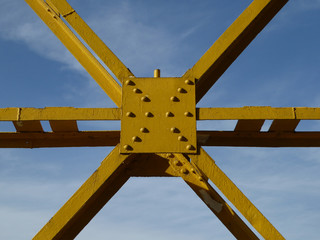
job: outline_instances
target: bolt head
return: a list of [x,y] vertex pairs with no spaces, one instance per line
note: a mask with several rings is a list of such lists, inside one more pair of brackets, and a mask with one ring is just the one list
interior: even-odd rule
[[128,151],[133,150],[133,148],[129,145],[124,145],[123,148]]
[[183,170],[182,168],[180,172],[183,174],[188,174],[190,172],[185,168],[183,168]]
[[190,112],[186,112],[183,114],[187,117],[192,117],[194,115]]
[[126,85],[134,86],[136,84],[131,80],[126,80],[125,82],[125,86]]
[[139,94],[143,92],[139,89],[137,88],[136,87],[135,89],[134,87],[133,92]]
[[146,112],[145,115],[147,117],[153,117],[153,114],[150,112]]
[[188,85],[194,85],[194,82],[188,79],[189,80],[185,80],[185,83]]
[[135,142],[141,142],[142,141],[141,138],[137,137],[139,136],[134,136],[133,138],[132,136],[132,141]]
[[128,117],[134,117],[136,115],[132,112],[127,112],[126,115]]
[[166,117],[174,117],[174,114],[171,112],[166,112]]
[[183,88],[179,88],[176,90],[180,93],[187,93],[187,91]]
[[149,130],[148,129],[143,127],[144,128],[140,128],[140,132],[145,133],[149,133]]
[[195,149],[194,146],[190,145],[187,145],[186,148],[188,150],[194,150]]
[[177,96],[173,96],[169,99],[174,102],[179,102],[180,101],[179,98],[175,97]]
[[145,102],[150,102],[150,100],[148,96],[144,96],[140,99]]

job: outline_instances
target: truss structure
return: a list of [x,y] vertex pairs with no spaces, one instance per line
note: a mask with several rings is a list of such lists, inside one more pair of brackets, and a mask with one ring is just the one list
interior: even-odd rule
[[[320,147],[320,132],[296,132],[295,129],[301,120],[320,119],[320,108],[282,108],[260,107],[224,108],[197,108],[196,105],[232,63],[286,3],[288,0],[254,0],[247,8],[199,60],[196,64],[182,76],[174,78],[161,78],[159,70],[155,71],[154,78],[138,78],[130,71],[89,27],[65,0],[25,0],[61,41],[115,103],[119,108],[90,108],[50,107],[41,109],[29,108],[0,108],[0,121],[12,121],[17,131],[10,133],[0,133],[0,147],[5,148],[75,147],[92,146],[115,146],[114,150],[104,159],[100,166],[91,176],[36,235],[33,239],[73,239],[125,183],[130,177],[141,176],[149,177],[158,176],[173,176],[182,178],[237,239],[259,239],[256,235],[209,183],[209,179],[239,211],[264,239],[279,240],[284,238],[277,230],[223,172],[202,147],[208,146],[281,147]],[[77,121],[121,120],[121,131],[78,131]],[[234,131],[197,131],[196,122],[202,120],[238,120]],[[106,65],[122,85],[116,81],[68,27],[66,21]],[[53,132],[44,132],[40,121],[49,121]],[[265,120],[273,120],[269,130],[264,132],[260,131]]]

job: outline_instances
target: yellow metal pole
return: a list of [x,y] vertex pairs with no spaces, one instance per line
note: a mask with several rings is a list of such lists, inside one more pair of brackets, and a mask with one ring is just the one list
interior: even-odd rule
[[112,197],[123,185],[130,177],[125,172],[126,167],[134,157],[133,155],[121,155],[120,156],[118,146],[102,161],[101,165],[91,176],[63,206],[38,233],[33,239],[36,240],[53,239],[57,240],[66,239],[74,239],[78,234],[89,222],[96,214]]
[[214,84],[225,71],[250,43],[268,23],[289,0],[254,0],[249,6],[234,22],[219,38],[191,69],[186,72],[184,76],[189,76],[198,79],[196,93],[196,100],[198,103],[201,99]]
[[221,170],[215,163],[213,159],[200,147],[200,155],[189,155],[191,162],[195,164],[200,171],[214,183],[229,200],[240,212],[259,233],[267,240],[286,240],[277,230],[250,201],[237,187]]
[[129,77],[135,77],[131,72],[119,59],[104,43],[94,32],[68,3],[67,1],[63,0],[47,0],[46,2],[52,7],[57,9],[57,10],[75,30],[81,37],[91,48],[108,67],[114,74],[118,78],[120,82]]
[[100,86],[109,96],[115,103],[119,108],[121,105],[121,87],[83,44],[73,33],[65,24],[55,12],[48,4],[41,0],[25,0],[28,4],[38,15],[46,24],[51,30],[67,48]]
[[253,232],[222,198],[209,184],[201,173],[196,166],[189,162],[187,158],[181,154],[177,154],[172,158],[168,158],[171,166],[184,180],[208,207],[219,219],[225,226],[235,237],[236,239],[243,240],[257,240],[259,239]]

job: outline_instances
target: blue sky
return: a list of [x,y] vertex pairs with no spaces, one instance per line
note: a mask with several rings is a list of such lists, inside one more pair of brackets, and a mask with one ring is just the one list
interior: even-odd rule
[[[251,1],[185,0],[158,1],[152,0],[96,1],[69,1],[76,10],[137,77],[152,77],[154,69],[160,68],[163,76],[180,76],[190,68],[248,5]],[[320,0],[291,0],[224,74],[197,107],[231,107],[254,106],[292,107],[300,106],[319,107],[320,67]],[[115,107],[111,101],[24,1],[10,0],[0,0],[0,67],[1,77],[0,100],[1,107],[34,107],[57,106],[90,107]],[[282,149],[256,148],[213,148],[205,148],[225,172],[287,239],[318,239],[320,216],[320,152],[318,148]],[[112,148],[64,148],[58,149],[0,149],[0,239],[31,239],[93,172]],[[140,178],[130,180],[88,225],[76,239],[186,239],[235,239],[181,179]],[[198,129],[233,130],[235,121],[212,121],[199,124]],[[83,122],[78,125],[81,130],[101,129],[119,129],[121,124],[112,122],[99,122],[95,124]],[[306,121],[299,124],[297,130],[320,130],[319,121]],[[0,131],[15,131],[12,123],[0,122]],[[43,123],[45,129],[49,130],[48,123]],[[262,129],[267,129],[269,122]]]

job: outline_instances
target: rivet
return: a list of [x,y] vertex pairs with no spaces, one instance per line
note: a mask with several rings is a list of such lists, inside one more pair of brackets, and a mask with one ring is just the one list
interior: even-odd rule
[[178,160],[174,160],[173,163],[175,166],[178,166],[180,162]]
[[134,87],[133,92],[139,94],[143,92],[139,89],[137,88],[136,87],[135,89]]
[[167,153],[166,156],[168,158],[173,158],[175,156],[171,153]]
[[185,80],[185,83],[189,85],[193,85],[194,84],[193,81],[192,81],[188,79],[189,80]]
[[128,151],[131,150],[133,150],[133,148],[129,145],[124,145],[123,148]]
[[144,96],[140,99],[145,102],[150,102],[150,98],[149,100],[148,96]]
[[182,168],[180,172],[184,174],[188,174],[190,172],[185,168],[183,168],[183,170]]
[[187,117],[192,117],[194,115],[190,112],[186,112],[183,114]]
[[187,93],[187,91],[183,88],[179,88],[176,90],[180,93]]
[[166,112],[166,117],[174,117],[174,114],[171,112]]
[[143,127],[144,128],[140,128],[140,132],[145,133],[149,133],[149,130],[148,129]]
[[[179,129],[175,127],[173,127],[169,130],[173,133],[180,133]],[[182,136],[181,135],[181,137],[182,137]]]
[[183,136],[178,136],[178,140],[181,141],[187,141],[187,139]]
[[145,115],[147,117],[153,117],[154,115],[150,112],[146,112]]
[[135,114],[132,112],[127,112],[126,115],[128,117],[135,117]]
[[203,179],[200,175],[198,178],[199,181],[203,181]]
[[195,148],[191,145],[187,145],[186,148],[188,150],[194,150]]
[[137,137],[139,136],[134,136],[133,138],[132,136],[132,141],[135,142],[141,142],[142,141],[141,138]]
[[136,84],[134,82],[130,80],[126,80],[125,83],[127,85],[135,86],[134,85]]
[[179,98],[175,97],[177,96],[173,96],[169,99],[174,102],[179,102],[180,101]]

